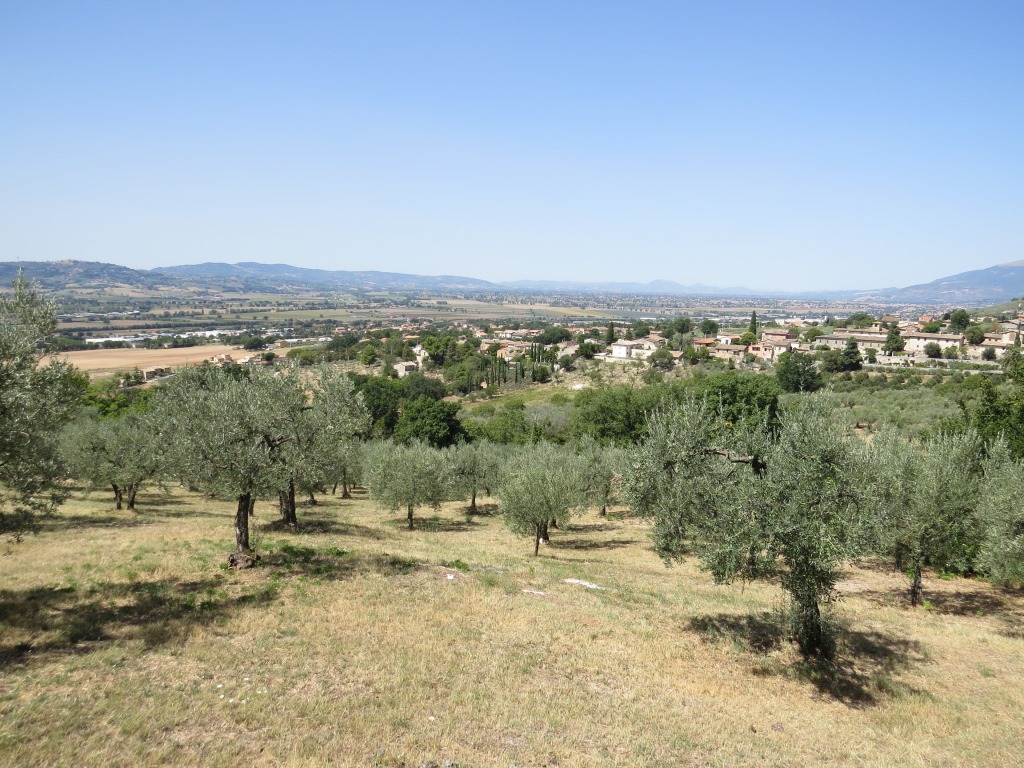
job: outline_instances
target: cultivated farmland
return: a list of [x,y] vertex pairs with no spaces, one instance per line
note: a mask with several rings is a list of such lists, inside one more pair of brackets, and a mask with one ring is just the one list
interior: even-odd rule
[[231,345],[202,345],[198,346],[164,349],[150,349],[134,348],[85,350],[62,353],[53,357],[65,360],[95,378],[121,371],[129,371],[135,368],[143,369],[156,366],[168,366],[175,367],[198,364],[213,355],[230,354],[236,357],[250,355]]

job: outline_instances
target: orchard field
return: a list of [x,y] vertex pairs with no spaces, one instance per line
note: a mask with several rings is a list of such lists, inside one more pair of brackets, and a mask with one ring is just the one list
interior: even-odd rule
[[[4,549],[0,620],[0,765],[257,765],[422,766],[454,761],[461,766],[636,766],[947,765],[1002,766],[1020,764],[1024,730],[1024,597],[979,580],[927,578],[925,606],[909,608],[905,577],[872,560],[846,566],[835,613],[839,648],[834,662],[806,661],[787,637],[779,612],[785,595],[769,582],[719,587],[690,560],[667,570],[652,548],[648,524],[615,507],[605,519],[590,510],[561,529],[534,559],[531,541],[511,536],[489,499],[480,499],[480,514],[467,518],[462,502],[420,512],[416,531],[406,531],[404,516],[379,510],[360,488],[349,501],[328,495],[298,511],[298,530],[281,528],[275,504],[257,503],[252,534],[260,565],[242,572],[225,569],[234,504],[149,485],[139,493],[137,513],[115,510],[107,494],[78,492],[54,514],[40,518],[40,532]],[[565,582],[577,578],[601,589]]]

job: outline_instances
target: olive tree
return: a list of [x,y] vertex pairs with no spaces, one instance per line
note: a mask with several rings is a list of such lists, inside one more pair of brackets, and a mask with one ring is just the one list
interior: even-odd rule
[[984,445],[975,431],[968,430],[957,434],[939,435],[920,444],[909,444],[891,435],[884,435],[873,441],[872,499],[878,511],[876,529],[881,535],[882,550],[893,554],[898,568],[906,570],[911,581],[910,592],[911,605],[920,605],[923,595],[922,579],[924,567],[931,566],[946,571],[965,572],[972,567],[980,536],[977,508],[984,468]]
[[589,505],[597,507],[601,516],[606,516],[607,507],[615,500],[616,482],[621,476],[625,461],[625,450],[612,446],[604,447],[587,434],[580,441],[576,450],[582,462],[582,481]]
[[255,497],[274,495],[287,485],[290,475],[288,463],[281,458],[282,447],[292,439],[292,415],[306,404],[304,396],[286,377],[279,377],[263,369],[218,368],[206,365],[184,370],[164,386],[153,404],[154,414],[163,428],[161,439],[166,441],[169,473],[213,495],[233,498],[236,502],[235,525],[235,549],[228,558],[231,567],[244,568],[254,565],[258,558],[250,546],[249,516]]
[[87,381],[71,366],[61,361],[40,365],[43,344],[56,327],[56,303],[38,291],[36,286],[19,275],[14,282],[12,295],[0,295],[0,530],[18,535],[31,526],[34,513],[51,511],[67,497],[67,487],[63,484],[64,468],[59,452],[59,432],[78,410]]
[[148,414],[129,412],[120,417],[104,419],[82,419],[69,425],[62,434],[61,453],[72,475],[77,479],[88,481],[95,487],[112,487],[117,510],[125,504],[128,511],[136,511],[136,495],[141,485],[148,480],[158,477],[163,469],[163,452],[160,446],[160,425]]
[[469,514],[475,514],[477,510],[477,497],[483,492],[489,495],[496,482],[501,462],[501,451],[497,445],[485,440],[468,443],[460,443],[444,450],[449,463],[453,485],[453,496],[459,499],[468,499],[470,503],[468,510]]
[[516,535],[533,537],[534,541],[534,555],[538,555],[540,542],[546,538],[549,525],[553,522],[559,526],[564,525],[576,511],[584,509],[588,499],[583,476],[583,463],[578,456],[566,449],[544,442],[523,448],[512,454],[503,467],[497,490],[501,512],[507,526]]
[[981,541],[977,564],[996,584],[1011,586],[1024,585],[1024,509],[1021,505],[1021,500],[1024,496],[1024,466],[1013,460],[1006,445],[1000,441],[992,446],[980,497],[978,512],[981,525]]
[[364,467],[364,445],[359,439],[351,439],[334,443],[330,448],[330,467],[329,478],[333,487],[333,492],[337,494],[337,487],[341,486],[343,499],[351,499],[351,487],[361,483]]
[[278,492],[282,518],[286,525],[297,526],[296,489],[309,495],[311,502],[315,500],[314,494],[344,475],[344,462],[340,467],[338,462],[349,457],[348,447],[356,436],[366,432],[370,427],[369,414],[351,379],[335,367],[321,365],[314,369],[295,369],[288,377],[301,396],[289,413],[289,440],[283,444],[279,456],[288,466],[288,484]]
[[761,428],[732,429],[704,402],[689,399],[678,412],[655,415],[648,437],[634,450],[624,490],[634,510],[654,518],[654,545],[668,565],[693,551],[718,584],[775,575],[792,600],[794,633],[804,654],[832,652],[821,609],[835,600],[842,562],[863,549],[862,451],[838,425],[830,403],[819,395],[807,395],[780,416],[777,434],[766,420]]
[[407,516],[408,530],[414,530],[414,509],[421,506],[429,506],[438,509],[443,502],[449,500],[453,487],[450,466],[440,450],[418,441],[402,444],[388,441],[371,445],[366,458],[365,472],[370,495],[381,507],[394,511],[405,509]]

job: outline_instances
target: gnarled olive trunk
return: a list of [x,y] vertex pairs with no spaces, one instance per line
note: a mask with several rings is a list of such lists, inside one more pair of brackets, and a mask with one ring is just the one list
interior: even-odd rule
[[294,480],[290,480],[287,491],[281,493],[279,497],[279,502],[281,506],[282,523],[287,526],[293,527],[297,527],[297,521]]
[[112,484],[117,511],[118,510],[122,510],[123,506],[122,507],[123,492],[121,488],[116,484]]
[[409,504],[407,508],[407,512],[408,530],[414,530],[413,504]]
[[909,547],[902,543],[898,543],[895,547],[894,556],[894,570],[901,572],[905,571],[904,570],[905,559],[909,553]]
[[126,507],[128,511],[136,512],[135,504],[136,496],[138,489],[138,483],[132,483],[125,487],[126,497]]
[[252,567],[259,558],[250,547],[249,530],[249,516],[252,500],[252,493],[244,493],[237,496],[237,505],[235,519],[236,549],[228,556],[229,567],[239,569]]
[[474,488],[472,491],[470,509],[471,514],[476,514],[478,510],[477,509],[476,499],[477,497],[477,490]]
[[819,605],[815,600],[798,605],[799,617],[798,616],[799,626],[797,640],[802,652],[807,657],[827,650]]
[[911,604],[916,607],[923,602],[922,569],[920,561],[914,563],[914,566],[910,591]]
[[342,499],[350,499],[351,497],[350,488],[347,479],[347,468],[343,469],[342,480]]

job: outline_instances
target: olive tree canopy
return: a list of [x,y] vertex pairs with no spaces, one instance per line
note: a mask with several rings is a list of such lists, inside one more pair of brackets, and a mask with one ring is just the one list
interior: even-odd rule
[[281,454],[283,446],[292,439],[291,429],[296,413],[306,406],[305,396],[290,380],[263,369],[218,368],[206,365],[184,370],[163,388],[152,406],[163,429],[161,438],[165,441],[170,472],[180,479],[211,494],[237,500],[235,520],[236,547],[228,562],[235,567],[250,567],[256,559],[249,540],[249,511],[254,497],[274,495],[289,482],[289,469]]
[[819,395],[807,395],[780,416],[777,432],[766,419],[760,428],[730,426],[706,401],[689,399],[679,411],[654,416],[648,437],[635,449],[623,488],[635,511],[654,517],[654,545],[667,564],[693,552],[718,583],[775,576],[792,599],[794,633],[804,653],[832,652],[820,608],[836,599],[842,561],[864,548],[863,449],[839,428],[830,404]]
[[56,305],[19,274],[10,296],[0,296],[0,530],[17,534],[31,526],[34,513],[52,510],[67,497],[67,489],[63,483],[64,467],[59,454],[59,432],[78,409],[87,381],[71,366],[61,361],[40,365],[43,344],[56,327]]
[[571,451],[545,442],[522,448],[511,455],[504,465],[498,485],[497,494],[500,500],[500,509],[507,526],[516,535],[533,537],[534,541],[534,556],[538,554],[540,541],[546,538],[548,526],[553,522],[560,526],[565,524],[573,513],[586,507],[589,498],[583,474],[583,461]]

